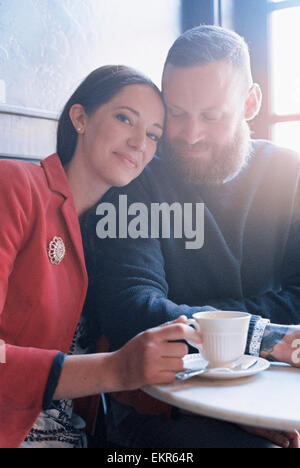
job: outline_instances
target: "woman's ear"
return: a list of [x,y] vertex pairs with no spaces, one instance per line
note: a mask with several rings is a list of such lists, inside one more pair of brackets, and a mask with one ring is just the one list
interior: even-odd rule
[[245,108],[245,118],[248,122],[249,121],[255,118],[259,112],[261,107],[262,99],[262,94],[260,86],[258,84],[254,83],[251,87],[246,101]]
[[86,114],[84,109],[82,105],[80,104],[73,104],[69,111],[69,116],[72,123],[77,133],[80,134],[84,133],[85,129],[86,121]]

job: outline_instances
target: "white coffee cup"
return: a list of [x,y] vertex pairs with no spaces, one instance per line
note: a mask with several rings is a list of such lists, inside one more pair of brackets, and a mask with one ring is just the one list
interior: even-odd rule
[[231,367],[232,363],[243,355],[245,352],[250,321],[250,314],[242,312],[228,311],[219,311],[200,312],[193,314],[193,318],[188,320],[189,324],[193,325],[200,334],[202,338],[202,344],[195,344],[205,359],[209,362],[208,368],[225,367]]

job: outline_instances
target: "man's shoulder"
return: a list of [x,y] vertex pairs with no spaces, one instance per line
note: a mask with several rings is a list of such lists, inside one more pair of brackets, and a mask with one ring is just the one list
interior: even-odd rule
[[250,190],[259,190],[267,198],[271,193],[274,200],[277,197],[276,193],[280,193],[281,199],[289,200],[299,185],[300,169],[300,157],[298,153],[290,149],[279,146],[269,141],[257,140],[253,142],[254,152],[248,167],[245,171],[245,178],[240,179],[245,183],[248,181]]
[[254,158],[257,162],[262,162],[274,164],[285,167],[286,169],[290,166],[292,168],[300,168],[300,154],[293,150],[285,147],[280,146],[270,141],[266,140],[253,140]]

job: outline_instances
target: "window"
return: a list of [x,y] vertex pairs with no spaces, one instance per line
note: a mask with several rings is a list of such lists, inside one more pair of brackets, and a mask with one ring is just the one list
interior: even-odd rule
[[300,152],[300,60],[297,52],[300,42],[300,1],[283,1],[273,0],[269,2],[270,15],[269,19],[270,31],[270,51],[271,65],[270,69],[271,117],[271,135],[274,142],[282,146],[288,147]]

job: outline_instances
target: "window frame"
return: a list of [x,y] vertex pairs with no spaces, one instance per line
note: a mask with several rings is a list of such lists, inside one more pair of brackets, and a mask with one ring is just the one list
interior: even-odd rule
[[254,121],[250,124],[255,137],[271,140],[273,131],[274,125],[279,123],[300,122],[300,114],[275,114],[272,109],[272,91],[271,47],[270,24],[271,14],[275,11],[300,6],[300,0],[283,0],[276,2],[267,0],[182,0],[182,32],[199,24],[215,24],[230,28],[234,30],[244,37],[250,48],[251,60],[254,81],[258,83],[262,87],[263,99],[261,111]]
[[271,23],[271,14],[275,11],[292,8],[300,5],[300,0],[282,0],[278,2],[273,2],[269,0],[255,0],[240,2],[237,0],[233,0],[233,29],[244,37],[249,45],[251,57],[253,76],[255,81],[259,83],[262,89],[263,97],[262,108],[260,113],[256,119],[250,124],[256,138],[262,138],[272,140],[274,126],[279,123],[300,122],[300,113],[280,114],[274,113],[272,106],[272,77],[271,58],[272,50],[270,21]]

